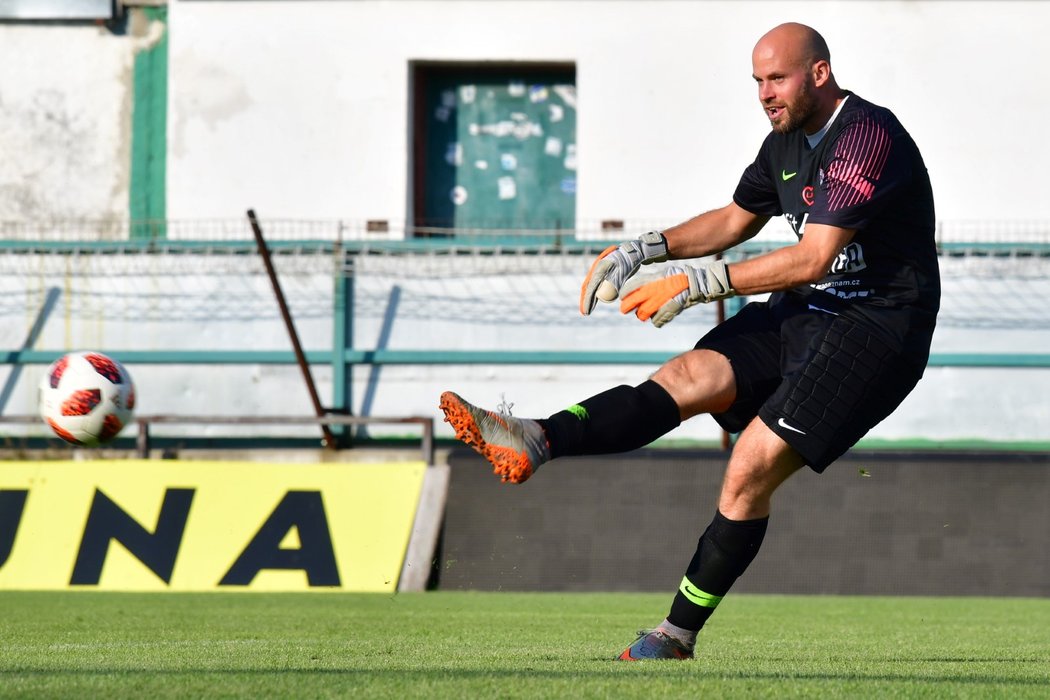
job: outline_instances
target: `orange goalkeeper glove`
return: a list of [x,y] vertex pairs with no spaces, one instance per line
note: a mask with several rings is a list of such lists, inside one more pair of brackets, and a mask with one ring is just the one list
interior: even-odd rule
[[633,311],[640,321],[651,320],[654,326],[661,327],[670,321],[683,310],[699,303],[705,303],[730,297],[736,294],[729,281],[727,264],[720,260],[700,267],[672,265],[659,272],[640,275],[631,278],[621,289],[621,312],[627,314]]

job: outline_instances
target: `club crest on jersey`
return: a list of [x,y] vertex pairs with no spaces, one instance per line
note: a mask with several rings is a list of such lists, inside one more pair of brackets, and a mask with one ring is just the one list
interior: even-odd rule
[[806,205],[811,206],[814,204],[814,189],[812,185],[808,185],[802,189],[801,196],[803,201]]

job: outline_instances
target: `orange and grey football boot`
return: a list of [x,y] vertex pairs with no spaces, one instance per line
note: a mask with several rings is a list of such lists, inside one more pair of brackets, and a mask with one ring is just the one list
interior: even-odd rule
[[617,660],[634,661],[663,659],[678,660],[687,660],[693,658],[693,651],[681,642],[658,628],[653,630],[644,630],[639,632],[639,637],[634,643],[621,653]]
[[550,449],[545,435],[540,425],[535,420],[516,418],[507,413],[490,411],[474,406],[453,392],[447,391],[440,396],[440,407],[445,415],[445,419],[455,430],[456,438],[470,446],[493,465],[493,472],[505,482],[521,483],[527,480],[541,464],[550,460]]

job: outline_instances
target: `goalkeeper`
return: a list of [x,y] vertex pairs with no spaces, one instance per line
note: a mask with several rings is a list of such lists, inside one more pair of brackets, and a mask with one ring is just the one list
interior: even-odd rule
[[[697,414],[708,413],[727,431],[740,434],[729,459],[713,519],[702,534],[665,619],[622,652],[621,660],[692,658],[697,633],[761,548],[776,488],[804,465],[820,473],[900,404],[924,374],[939,304],[940,287],[934,236],[934,204],[928,173],[916,145],[892,113],[838,87],[824,38],[805,25],[785,24],[768,31],[757,43],[751,56],[758,97],[773,129],[740,179],[730,204],[663,231],[607,249],[592,266],[581,291],[580,311],[590,315],[598,300],[619,299],[621,311],[660,327],[691,306],[737,295],[771,293],[767,300],[749,303],[639,385],[615,387],[541,420],[519,419],[477,408],[450,391],[441,396],[441,406],[458,437],[487,458],[504,481],[522,483],[543,463],[561,456],[615,453],[641,448]],[[794,245],[734,263],[654,263],[710,257],[754,236],[772,216],[784,215],[799,239]]]

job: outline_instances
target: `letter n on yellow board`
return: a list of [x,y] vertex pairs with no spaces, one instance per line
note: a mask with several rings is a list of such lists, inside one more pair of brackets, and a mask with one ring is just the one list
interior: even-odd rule
[[422,462],[297,464],[123,460],[76,462],[13,462],[0,465],[0,589],[42,590],[213,591],[395,591],[411,531],[426,465]]

